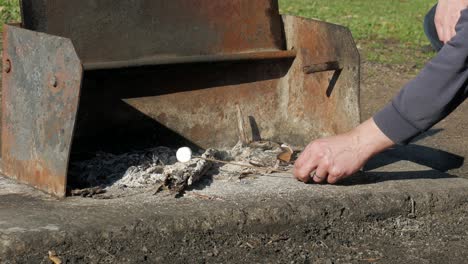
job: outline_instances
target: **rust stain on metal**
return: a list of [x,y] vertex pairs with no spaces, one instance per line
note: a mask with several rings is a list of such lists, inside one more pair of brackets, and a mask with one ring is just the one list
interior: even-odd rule
[[[202,0],[149,0],[121,1],[117,4],[111,0],[78,0],[60,1],[38,0],[22,0],[24,22],[25,28],[69,38],[73,41],[78,54],[84,64],[96,64],[112,62],[134,62],[138,59],[143,61],[154,56],[184,56],[222,54],[267,50],[273,51],[284,49],[284,43],[281,22],[276,0],[236,0],[224,1]],[[69,19],[78,13],[81,19]],[[116,28],[123,33],[116,35]]]
[[6,176],[16,179],[20,182],[25,183],[46,192],[54,195],[58,197],[65,197],[66,176],[55,174],[48,169],[47,165],[40,161],[34,160],[29,160],[23,161],[8,159],[2,159],[3,165],[3,170]]

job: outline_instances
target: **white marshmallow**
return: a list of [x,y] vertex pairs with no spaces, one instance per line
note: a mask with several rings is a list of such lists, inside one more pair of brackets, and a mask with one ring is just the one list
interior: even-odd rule
[[179,148],[176,153],[176,157],[179,162],[185,163],[191,160],[192,158],[192,150],[188,147],[181,147],[183,148]]

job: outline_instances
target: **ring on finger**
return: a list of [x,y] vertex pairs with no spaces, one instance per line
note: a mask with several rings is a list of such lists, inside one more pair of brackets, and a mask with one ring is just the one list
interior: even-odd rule
[[316,171],[314,171],[311,176],[313,177],[311,178],[316,178],[318,180],[323,180],[324,178],[325,177],[321,177],[316,174]]

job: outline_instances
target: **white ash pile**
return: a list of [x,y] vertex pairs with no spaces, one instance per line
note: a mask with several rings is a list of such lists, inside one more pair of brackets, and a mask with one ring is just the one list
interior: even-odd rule
[[[118,155],[107,153],[97,153],[95,157],[89,160],[71,163],[70,173],[74,179],[77,179],[76,184],[80,189],[72,191],[72,195],[91,196],[114,190],[150,188],[164,188],[176,193],[180,193],[197,182],[204,176],[210,174],[214,176],[243,177],[248,174],[260,174],[265,173],[265,168],[270,168],[276,170],[288,170],[289,160],[282,159],[281,155],[291,158],[292,150],[276,143],[266,141],[264,142],[253,142],[246,146],[239,143],[231,150],[226,151],[211,149],[206,150],[200,157],[195,157],[186,163],[177,162],[175,150],[165,147],[160,147]],[[226,162],[220,164],[217,160]]]
[[[269,174],[276,171],[290,171],[294,152],[292,148],[286,144],[281,145],[277,143],[269,141],[256,141],[248,144],[243,144],[240,142],[230,150],[225,152],[221,159],[225,161],[233,161],[233,163],[224,164],[218,168],[221,175],[244,178],[246,175],[255,174],[259,175],[264,174]],[[244,166],[239,166],[239,164]]]

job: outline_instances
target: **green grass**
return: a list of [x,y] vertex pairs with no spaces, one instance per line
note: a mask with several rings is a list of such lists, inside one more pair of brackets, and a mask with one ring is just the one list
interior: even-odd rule
[[19,21],[20,14],[19,5],[19,1],[17,0],[0,0],[0,20],[2,24],[6,22]]
[[[350,28],[365,59],[383,63],[408,63],[420,65],[433,56],[432,52],[427,51],[428,42],[425,37],[422,28],[422,22],[425,14],[436,1],[432,0],[279,0],[282,13],[293,14],[305,17],[314,18],[346,26]],[[4,22],[19,21],[19,16],[18,0],[0,0],[0,21]]]
[[407,63],[420,64],[429,58],[433,56],[433,52],[427,51],[429,43],[426,39],[422,27],[423,20],[427,11],[435,4],[436,0],[280,0],[281,13],[294,14],[305,17],[314,18],[349,27],[358,44],[368,60],[386,63]]

